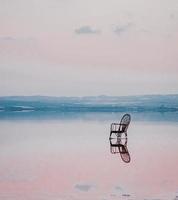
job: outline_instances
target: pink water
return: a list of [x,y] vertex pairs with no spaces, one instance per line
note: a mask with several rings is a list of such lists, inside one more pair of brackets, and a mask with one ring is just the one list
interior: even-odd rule
[[114,155],[110,153],[109,138],[109,129],[110,121],[104,121],[60,120],[42,121],[38,120],[24,121],[0,121],[0,199],[7,200],[11,199],[16,200],[56,200],[60,199],[69,200],[85,200],[130,199],[142,200],[147,199],[178,199],[178,125],[173,123],[132,122],[128,130],[128,147],[131,157],[131,163],[124,163],[118,154]]

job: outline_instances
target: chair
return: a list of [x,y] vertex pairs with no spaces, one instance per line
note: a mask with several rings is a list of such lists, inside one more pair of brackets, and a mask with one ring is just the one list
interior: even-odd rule
[[131,120],[131,118],[130,114],[124,114],[122,118],[121,119],[120,123],[112,123],[110,127],[110,139],[113,133],[115,133],[118,138],[123,132],[127,137],[127,130]]

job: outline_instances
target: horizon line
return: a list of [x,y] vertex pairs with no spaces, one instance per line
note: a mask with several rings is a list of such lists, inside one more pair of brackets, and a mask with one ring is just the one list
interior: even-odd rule
[[0,94],[0,98],[7,97],[48,97],[61,98],[63,97],[68,98],[72,98],[76,97],[74,98],[78,97],[76,98],[91,97],[134,97],[138,96],[136,97],[143,96],[177,96],[178,94],[178,93],[171,93],[167,94],[143,94],[127,95],[108,95],[104,94],[98,95],[79,96],[81,95],[77,96],[69,96],[65,95],[67,96],[61,95],[63,96],[49,95],[39,95],[41,94],[35,95],[5,95],[1,96]]

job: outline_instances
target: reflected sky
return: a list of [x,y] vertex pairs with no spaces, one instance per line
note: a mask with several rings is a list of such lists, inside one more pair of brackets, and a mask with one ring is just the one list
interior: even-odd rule
[[[0,112],[0,120],[39,120],[48,120],[52,121],[57,120],[64,120],[68,121],[70,120],[95,121],[103,121],[104,123],[115,121],[116,121],[122,117],[124,113],[120,112],[49,112],[45,111],[45,112],[40,111],[34,112],[36,111],[27,112],[29,111],[24,111],[19,112]],[[178,122],[178,112],[134,112],[132,113],[131,113],[133,122],[134,121],[140,121],[165,122],[163,123],[172,122]]]
[[0,121],[0,199],[30,199],[28,200],[39,199],[49,200],[58,199],[98,199],[102,200],[107,199],[174,199],[178,194],[178,177],[177,173],[178,159],[177,155],[178,147],[178,128],[177,123],[157,123],[138,121],[132,121],[128,130],[128,140],[127,147],[131,155],[132,159],[130,163],[125,163],[121,160],[120,155],[111,155],[110,150],[109,138],[110,124],[111,120],[106,121],[86,120],[64,120],[34,120],[16,121],[6,120]]
[[130,154],[127,145],[128,147],[128,136],[127,138],[124,134],[123,138],[122,135],[120,136],[116,136],[115,138],[111,137],[113,138],[109,138],[110,146],[110,152],[113,154],[120,154],[121,158],[125,163],[129,163],[131,160]]

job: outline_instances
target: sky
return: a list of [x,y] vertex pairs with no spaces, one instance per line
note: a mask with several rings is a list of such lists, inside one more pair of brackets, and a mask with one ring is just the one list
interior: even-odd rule
[[177,93],[178,89],[178,0],[136,0],[132,1],[128,0],[29,0],[0,0],[0,96],[11,95],[39,95],[64,96],[116,95],[168,94]]

